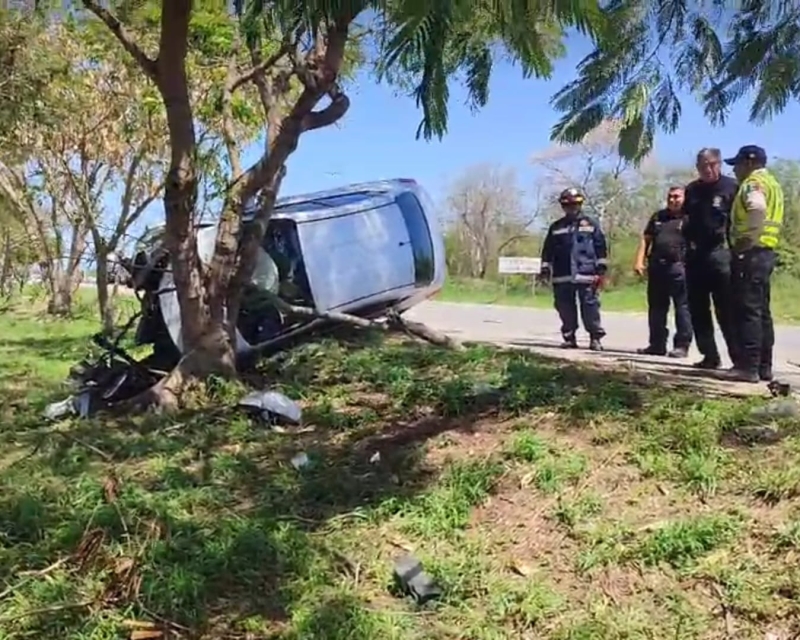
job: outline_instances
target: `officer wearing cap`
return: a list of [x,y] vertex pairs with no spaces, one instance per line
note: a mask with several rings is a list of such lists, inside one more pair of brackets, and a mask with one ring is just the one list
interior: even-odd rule
[[607,246],[605,237],[598,222],[581,211],[585,196],[578,190],[570,187],[561,193],[558,200],[565,215],[550,225],[545,238],[542,253],[542,277],[552,279],[555,307],[562,321],[563,348],[577,348],[576,333],[578,326],[577,298],[580,304],[580,313],[584,327],[590,336],[590,349],[596,351],[602,350],[601,340],[605,334],[601,322],[598,290],[602,288],[607,267]]
[[685,256],[685,242],[682,231],[684,220],[683,210],[684,192],[683,187],[673,186],[667,192],[667,207],[653,214],[646,225],[638,251],[634,268],[637,275],[644,275],[647,259],[647,291],[649,334],[649,345],[637,352],[642,354],[662,356],[667,355],[667,342],[668,338],[667,317],[671,300],[674,308],[676,331],[672,350],[668,355],[674,358],[686,358],[692,339],[691,317],[689,312],[684,262]]
[[683,231],[687,243],[686,268],[689,307],[697,346],[703,357],[695,366],[704,369],[717,369],[722,364],[714,335],[711,306],[712,300],[717,322],[724,337],[730,358],[735,363],[737,346],[732,311],[730,253],[726,245],[730,219],[730,213],[738,187],[736,180],[721,174],[722,159],[719,149],[705,148],[698,153],[696,166],[700,177],[686,186],[683,209],[685,216]]
[[729,373],[730,378],[737,381],[754,382],[772,380],[772,361],[774,341],[774,329],[770,306],[770,279],[775,266],[775,249],[779,244],[784,212],[784,196],[780,184],[766,168],[767,158],[764,148],[753,145],[741,147],[734,158],[726,159],[725,163],[732,166],[740,184],[733,206],[731,223],[732,281],[734,308],[739,349],[739,359]]

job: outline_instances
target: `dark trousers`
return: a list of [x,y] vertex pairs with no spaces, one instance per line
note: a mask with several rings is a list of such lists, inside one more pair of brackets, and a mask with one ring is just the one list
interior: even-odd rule
[[673,343],[675,349],[688,349],[692,340],[691,316],[689,310],[686,276],[683,263],[653,260],[648,267],[647,297],[650,340],[649,346],[658,350],[666,350],[668,337],[667,318],[671,301],[674,309],[676,331]]
[[739,368],[762,373],[771,372],[774,341],[774,329],[770,306],[770,281],[775,265],[775,254],[771,249],[755,248],[740,254],[734,254],[732,261],[732,284],[735,316],[740,349]]
[[580,304],[580,315],[585,329],[591,338],[599,339],[606,335],[602,327],[600,312],[600,302],[596,286],[589,284],[559,283],[553,285],[555,307],[562,323],[561,331],[565,340],[574,340],[578,326],[578,307],[576,297]]
[[717,322],[723,335],[731,360],[737,364],[737,343],[733,318],[733,307],[730,258],[730,252],[722,246],[710,252],[690,254],[687,258],[686,269],[689,309],[698,349],[704,357],[714,360],[719,360],[719,352],[715,341],[711,307],[712,300]]

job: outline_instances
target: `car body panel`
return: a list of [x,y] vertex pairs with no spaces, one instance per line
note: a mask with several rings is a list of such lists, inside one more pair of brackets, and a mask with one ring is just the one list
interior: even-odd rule
[[345,309],[386,294],[392,296],[414,285],[414,267],[408,232],[398,207],[392,202],[333,217],[298,223],[298,233],[305,261],[311,290],[316,309],[320,312]]
[[[443,287],[446,272],[445,247],[434,204],[426,192],[413,180],[398,179],[357,184],[326,191],[280,199],[276,205],[272,220],[288,219],[294,223],[313,305],[318,312],[379,313],[381,309],[392,308],[402,312],[430,297]],[[171,338],[181,351],[180,318],[171,272],[164,275],[159,301]],[[210,260],[217,226],[211,222],[198,230],[198,250],[202,260]],[[237,333],[237,351],[247,351],[251,346]],[[152,229],[147,232],[151,238],[162,237]]]

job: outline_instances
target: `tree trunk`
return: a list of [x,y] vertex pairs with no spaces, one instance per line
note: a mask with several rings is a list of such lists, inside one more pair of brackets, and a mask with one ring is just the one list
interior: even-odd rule
[[[203,270],[198,257],[195,226],[195,211],[198,181],[195,158],[197,145],[185,63],[188,44],[188,26],[192,8],[192,0],[173,0],[162,4],[161,32],[157,62],[156,81],[166,108],[171,151],[170,166],[165,186],[164,201],[166,224],[166,241],[181,314],[183,350],[186,355],[176,370],[158,388],[179,394],[187,379],[215,374],[226,376],[235,375],[235,356],[232,342],[220,320],[211,318],[203,278]],[[165,395],[158,400],[169,405]]]
[[96,244],[96,287],[98,299],[98,307],[103,334],[110,337],[114,331],[114,310],[113,297],[109,294],[108,279],[108,256],[105,250],[98,248]]
[[9,229],[5,229],[4,234],[2,266],[0,273],[0,295],[7,296],[11,294],[11,279],[13,268],[12,259],[11,233]]
[[67,317],[72,313],[73,290],[69,275],[60,264],[50,266],[50,277],[45,280],[49,286],[49,296],[47,312],[52,315],[62,317]]

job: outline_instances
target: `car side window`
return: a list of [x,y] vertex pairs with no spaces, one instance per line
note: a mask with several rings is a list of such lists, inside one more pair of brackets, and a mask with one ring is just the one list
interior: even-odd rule
[[434,247],[425,213],[418,199],[413,193],[406,192],[397,196],[397,203],[400,209],[409,234],[413,254],[415,270],[415,281],[417,285],[425,286],[433,282],[435,273]]

